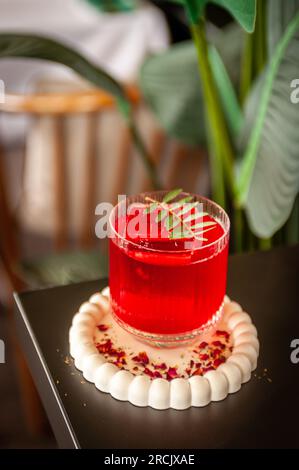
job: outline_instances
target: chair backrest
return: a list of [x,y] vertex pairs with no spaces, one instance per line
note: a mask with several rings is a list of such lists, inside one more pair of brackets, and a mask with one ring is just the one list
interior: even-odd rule
[[[58,92],[52,93],[37,93],[29,95],[12,94],[8,93],[5,96],[5,102],[0,104],[0,111],[4,113],[20,114],[33,117],[35,122],[46,117],[51,123],[51,134],[53,154],[53,187],[55,222],[54,239],[56,249],[64,249],[68,243],[68,187],[66,156],[66,121],[69,115],[84,115],[86,120],[87,146],[85,150],[83,171],[84,179],[83,186],[85,190],[82,195],[83,199],[79,238],[79,243],[83,246],[88,246],[92,244],[93,238],[90,228],[96,202],[94,193],[96,172],[97,136],[97,118],[100,113],[116,108],[115,99],[101,90],[89,90],[76,91],[65,93]],[[119,188],[122,184],[123,176],[127,174],[129,162],[128,154],[131,150],[131,139],[126,129],[122,129],[119,138],[121,142],[119,158],[123,166],[118,183]],[[1,191],[3,196],[1,211],[9,214],[6,191],[4,187],[6,178],[2,164]],[[128,95],[135,106],[139,104],[139,92],[134,86],[128,89]],[[2,146],[2,155],[5,150]],[[5,219],[8,227],[6,214]]]

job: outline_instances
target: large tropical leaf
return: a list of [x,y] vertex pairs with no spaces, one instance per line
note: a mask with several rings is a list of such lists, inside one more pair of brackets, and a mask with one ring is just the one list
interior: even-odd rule
[[289,23],[293,18],[299,10],[299,0],[267,0],[267,15],[268,19],[267,23],[268,29],[267,37],[268,41],[268,47],[269,55],[272,56],[278,43],[280,39],[283,35]]
[[256,0],[173,0],[174,2],[185,6],[189,14],[190,18],[192,22],[196,23],[201,16],[203,15],[205,8],[208,3],[213,3],[218,5],[224,8],[229,11],[231,15],[235,18],[246,31],[251,32],[254,30],[255,21],[256,13]]
[[299,118],[298,105],[292,103],[290,97],[291,91],[290,84],[293,78],[298,75],[299,65],[299,13],[296,14],[286,29],[265,72],[259,80],[249,96],[246,106],[244,136],[250,136],[242,164],[239,185],[239,203],[246,208],[250,225],[254,233],[263,238],[271,237],[286,221],[290,215],[295,198],[299,188]]
[[[187,41],[173,46],[167,51],[152,57],[147,60],[141,70],[140,79],[140,87],[147,102],[157,117],[161,125],[169,135],[190,145],[198,145],[206,142],[204,107],[200,77],[199,76],[196,50],[192,41]],[[236,24],[222,31],[214,30],[208,39],[218,47],[210,47],[210,55],[211,65],[214,73],[219,94],[232,134],[239,130],[241,122],[241,113],[236,98],[233,85],[224,65],[224,61],[230,70],[235,69],[239,62],[241,46],[241,30]],[[233,37],[234,47],[227,47]],[[236,44],[238,45],[240,51],[237,51]]]
[[205,140],[205,134],[203,100],[201,86],[199,79],[196,52],[193,42],[187,40],[187,42],[172,46],[168,51],[149,58],[144,64],[141,70],[140,77],[140,86],[143,94],[147,102],[155,114],[158,120],[167,133],[177,139],[191,145],[202,144]]
[[76,51],[58,42],[48,38],[33,35],[9,33],[10,34],[0,34],[0,58],[11,57],[42,59],[62,64],[69,67],[85,79],[97,87],[106,91],[115,97],[118,103],[120,110],[126,119],[131,130],[134,141],[145,166],[147,169],[154,187],[158,187],[159,184],[154,166],[153,161],[148,154],[133,119],[131,111],[131,105],[122,86],[105,71],[89,61]]
[[101,88],[114,96],[126,107],[128,103],[126,95],[122,86],[103,70],[91,63],[76,51],[58,42],[48,38],[33,35],[9,33],[10,34],[0,34],[0,58],[11,57],[42,59],[65,65],[69,67],[89,81],[98,87]]

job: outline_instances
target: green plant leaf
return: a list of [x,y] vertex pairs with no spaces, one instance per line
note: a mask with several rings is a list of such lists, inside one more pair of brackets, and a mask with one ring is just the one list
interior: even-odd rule
[[193,236],[192,232],[188,232],[188,231],[182,229],[182,227],[180,227],[175,229],[169,234],[169,238],[174,239],[178,239],[189,238],[193,237]]
[[108,74],[105,71],[91,63],[76,51],[58,42],[48,38],[33,35],[21,34],[13,34],[15,33],[5,34],[0,33],[0,58],[11,57],[25,58],[42,59],[62,64],[69,67],[93,84],[109,93],[118,99],[122,103],[120,108],[129,110],[130,106],[124,90],[122,86]]
[[[187,41],[183,43],[176,44],[165,52],[153,56],[146,60],[141,69],[139,79],[139,85],[145,100],[156,116],[160,124],[170,136],[191,146],[202,145],[206,144],[206,131],[204,107],[201,80],[199,76],[196,51],[193,41]],[[217,49],[220,57],[214,59],[212,64],[216,77],[219,95],[224,106],[224,110],[232,133],[241,126],[237,121],[240,117],[233,91],[233,87],[238,87],[238,73],[242,46],[242,31],[237,25],[233,24],[221,31],[214,29],[209,33],[209,40]],[[226,66],[227,72],[225,72],[224,62]]]
[[164,222],[166,230],[169,231],[173,229],[174,227],[173,225],[174,219],[172,214],[167,214],[169,215],[165,218]]
[[173,0],[174,2],[179,4],[184,5],[189,15],[191,22],[196,23],[203,14],[207,3],[213,3],[218,5],[229,11],[230,13],[239,23],[246,31],[251,32],[254,30],[255,21],[256,13],[256,0]]
[[113,12],[130,11],[137,7],[137,0],[87,0],[88,2],[94,6],[102,11]]
[[156,224],[157,223],[161,222],[164,218],[168,216],[168,212],[164,209],[160,211],[156,217],[155,222],[156,220]]
[[173,207],[173,209],[175,205],[175,208],[179,208],[181,205],[189,202],[193,200],[194,197],[192,196],[188,196],[183,198],[178,201],[177,202]]
[[289,23],[298,12],[299,10],[299,0],[267,0],[267,35],[268,47],[269,55],[272,56],[279,41],[283,35]]
[[[229,11],[230,13],[239,23],[246,31],[250,33],[254,31],[256,15],[256,0],[212,0],[213,2]],[[265,0],[258,0],[263,1]]]
[[192,40],[172,46],[165,52],[158,54],[147,59],[140,70],[139,83],[143,95],[147,103],[156,116],[160,124],[170,136],[183,142],[188,145],[196,145],[205,143],[205,134],[203,101],[201,85],[198,73],[196,53]]
[[216,225],[216,222],[208,221],[204,222],[203,222],[193,225],[192,228],[193,230],[197,229],[201,228],[199,229],[212,226],[214,226]]
[[177,188],[177,189],[172,190],[166,194],[163,198],[163,202],[166,203],[168,203],[175,199],[183,190],[181,188]]
[[275,52],[266,70],[259,80],[249,96],[246,107],[243,143],[250,136],[241,165],[240,174],[238,180],[238,204],[246,208],[251,229],[258,236],[262,238],[269,238],[285,223],[289,216],[299,187],[299,132],[299,120],[298,105],[291,102],[291,80],[297,76],[299,68],[299,11],[289,24],[284,34],[277,45]]
[[192,214],[185,218],[184,217],[184,222],[187,223],[195,220],[206,215],[208,215],[208,213],[206,212],[200,212],[196,211],[198,212]]
[[243,114],[234,88],[220,55],[215,47],[211,46],[209,49],[209,57],[219,95],[228,123],[231,133],[235,137],[238,135],[243,124]]
[[158,205],[157,203],[153,203],[151,204],[146,208],[144,212],[145,214],[149,214],[153,212],[157,209]]
[[[197,200],[196,202],[192,203],[188,203],[183,206],[181,210],[176,213],[178,214],[176,215],[181,216],[189,212],[193,209],[197,207],[199,203]],[[197,215],[195,216],[198,217],[198,212],[197,212],[193,215]]]

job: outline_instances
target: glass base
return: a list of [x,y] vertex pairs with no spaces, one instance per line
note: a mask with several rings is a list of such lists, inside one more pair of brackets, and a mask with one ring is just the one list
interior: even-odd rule
[[201,334],[205,333],[217,323],[220,319],[223,313],[224,301],[223,301],[219,308],[210,320],[203,325],[196,329],[186,332],[175,334],[161,334],[145,332],[137,329],[129,325],[119,318],[114,312],[112,306],[111,310],[113,317],[118,324],[125,330],[131,334],[138,338],[138,340],[151,346],[159,348],[171,348],[182,347],[189,344],[194,342]]

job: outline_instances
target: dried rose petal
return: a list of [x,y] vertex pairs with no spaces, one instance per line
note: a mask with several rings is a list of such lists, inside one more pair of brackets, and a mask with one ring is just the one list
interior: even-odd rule
[[192,373],[192,376],[202,375],[203,371],[202,369],[197,369],[196,371]]
[[110,353],[112,346],[112,342],[109,338],[106,342],[102,343],[98,343],[97,342],[96,347],[100,353]]
[[156,369],[165,370],[167,369],[167,365],[164,363],[160,363],[162,364],[153,364],[155,370]]
[[216,368],[220,366],[221,364],[225,362],[225,358],[221,357],[216,359],[215,359],[213,363],[214,367],[216,367]]
[[150,375],[148,376],[153,377],[154,375],[154,374],[151,370],[146,367],[145,367],[143,372],[147,375]]
[[215,348],[215,349],[211,351],[211,355],[214,359],[215,358],[221,354],[222,354],[222,350],[217,348]]
[[207,354],[200,354],[199,356],[200,360],[205,361],[207,361],[209,359],[209,355]]
[[222,345],[221,341],[217,340],[216,340],[211,343],[212,345],[217,347],[221,347]]
[[147,352],[140,352],[138,355],[133,357],[132,359],[136,362],[141,363],[145,365],[149,364],[149,359],[146,353]]
[[162,378],[162,374],[160,372],[156,371],[153,373],[153,376],[156,378]]
[[171,380],[178,377],[177,369],[174,367],[169,367],[169,369],[167,371],[167,380]]
[[215,334],[218,336],[222,336],[226,338],[229,338],[230,334],[228,332],[221,330],[217,330]]
[[109,326],[105,324],[101,324],[97,326],[98,330],[103,332],[108,330],[109,328]]
[[119,351],[115,351],[115,355],[116,355],[118,359],[123,358],[125,355],[126,357],[126,355],[125,351],[121,350],[117,350]]

